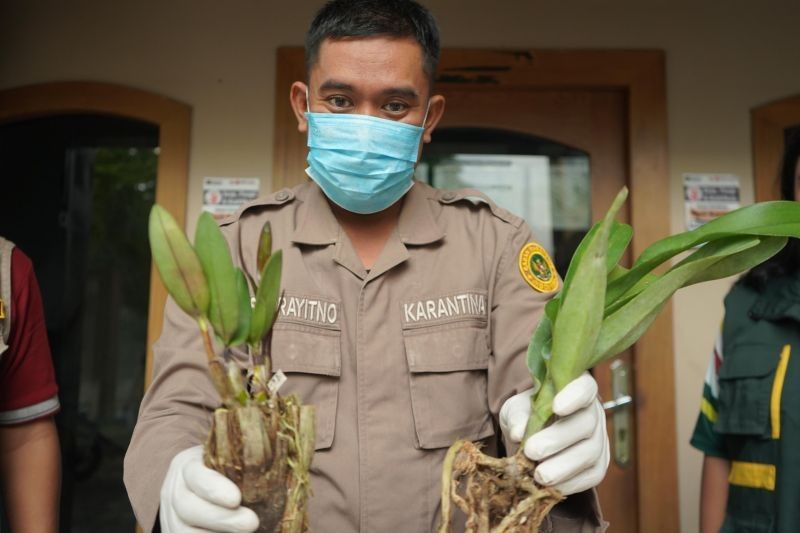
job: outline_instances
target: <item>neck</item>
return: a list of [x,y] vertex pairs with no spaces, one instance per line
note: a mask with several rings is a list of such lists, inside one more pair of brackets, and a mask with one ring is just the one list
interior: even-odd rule
[[358,214],[347,211],[333,203],[329,202],[332,212],[345,231],[364,267],[369,270],[374,264],[397,225],[402,207],[403,201],[402,199],[379,213],[367,214]]
[[390,224],[394,226],[399,218],[399,214],[402,208],[403,199],[384,210],[376,213],[368,214],[364,214],[354,213],[346,210],[334,203],[329,201],[330,206],[333,213],[340,224],[356,226],[368,229],[376,225],[381,225]]

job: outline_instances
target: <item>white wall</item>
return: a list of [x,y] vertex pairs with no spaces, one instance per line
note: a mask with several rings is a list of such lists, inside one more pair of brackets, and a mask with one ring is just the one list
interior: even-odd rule
[[[73,0],[0,0],[0,88],[57,80],[92,80],[118,83],[153,91],[193,106],[192,147],[190,165],[189,220],[195,220],[201,203],[201,181],[204,176],[262,176],[262,191],[269,191],[273,138],[275,48],[281,45],[300,45],[309,20],[321,1],[191,0]],[[672,230],[683,230],[681,175],[685,172],[726,172],[741,176],[744,202],[752,201],[752,169],[748,110],[765,102],[800,93],[800,54],[796,26],[800,11],[797,0],[708,2],[619,0],[615,2],[564,0],[557,2],[526,0],[427,0],[440,24],[445,47],[591,48],[646,48],[666,50],[667,62]],[[721,300],[730,282],[724,281],[697,288],[675,297],[675,361],[681,520],[683,532],[696,532],[700,455],[687,445],[697,412],[702,378],[722,313]]]

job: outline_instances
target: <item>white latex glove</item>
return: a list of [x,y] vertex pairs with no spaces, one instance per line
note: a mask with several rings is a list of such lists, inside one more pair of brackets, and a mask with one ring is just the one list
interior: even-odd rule
[[[609,444],[606,429],[605,413],[597,396],[597,382],[586,372],[568,384],[554,397],[553,412],[559,417],[556,422],[532,435],[524,444],[524,453],[530,459],[538,462],[534,477],[538,483],[555,488],[565,495],[578,493],[597,486],[605,476],[610,461]],[[520,442],[523,437],[530,412],[530,399],[532,388],[509,398],[503,405],[500,412],[500,426],[507,439],[513,442]]]
[[160,493],[160,505],[159,514],[162,533],[177,533],[222,532],[237,533],[254,532],[258,527],[259,521],[256,514],[251,510],[241,506],[241,493],[237,486],[223,475],[204,466],[202,446],[198,445],[178,453],[171,462]]

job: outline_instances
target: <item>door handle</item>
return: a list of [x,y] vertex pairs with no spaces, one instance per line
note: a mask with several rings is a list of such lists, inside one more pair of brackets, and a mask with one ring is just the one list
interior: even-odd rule
[[601,404],[604,410],[613,412],[633,402],[633,398],[629,395],[624,395],[615,400],[608,401]]
[[603,403],[603,408],[611,414],[613,427],[612,436],[612,449],[614,460],[618,466],[625,468],[631,463],[631,410],[633,399],[629,392],[628,368],[626,363],[621,359],[617,359],[610,364],[612,400]]

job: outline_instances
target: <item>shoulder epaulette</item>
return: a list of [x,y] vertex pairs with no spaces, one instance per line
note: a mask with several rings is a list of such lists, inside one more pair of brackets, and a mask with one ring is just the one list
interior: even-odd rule
[[476,189],[466,188],[468,189],[446,190],[439,191],[438,200],[441,203],[446,205],[455,204],[461,202],[469,202],[473,205],[484,205],[489,208],[494,216],[516,227],[520,225],[524,220],[494,203],[486,194]]
[[237,221],[241,217],[243,213],[249,210],[261,207],[280,206],[289,203],[295,199],[296,197],[292,189],[285,188],[264,197],[256,199],[244,204],[234,213],[226,217],[220,221],[220,226],[225,226]]

